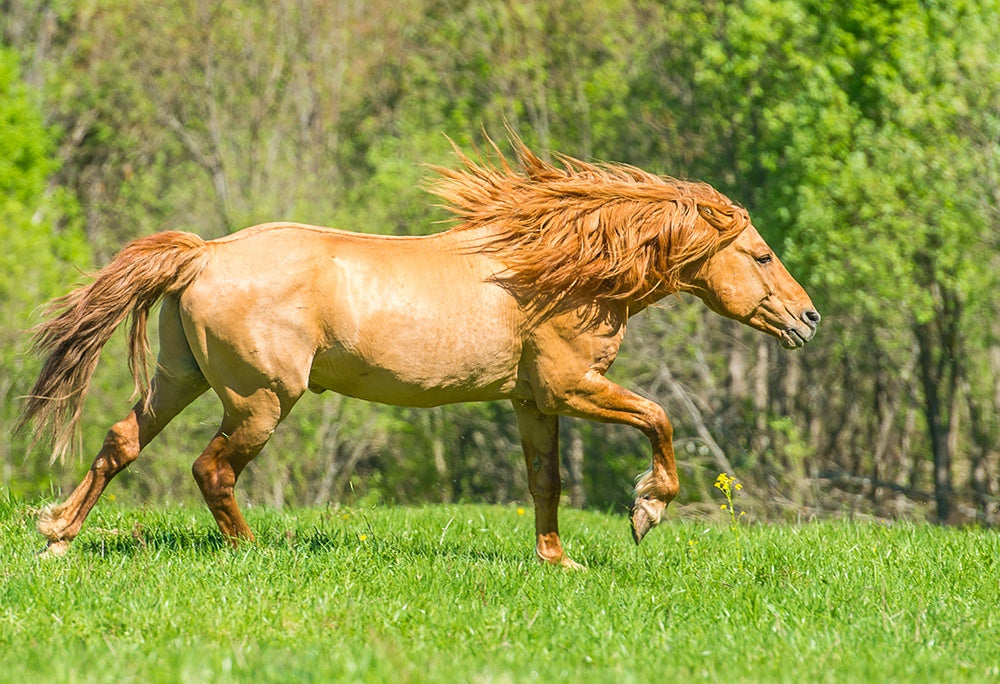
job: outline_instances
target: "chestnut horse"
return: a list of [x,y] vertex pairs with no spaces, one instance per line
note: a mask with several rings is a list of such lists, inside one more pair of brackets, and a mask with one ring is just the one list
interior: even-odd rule
[[[644,433],[652,445],[652,467],[637,479],[630,521],[636,544],[660,519],[679,488],[670,423],[662,407],[608,380],[604,375],[616,357],[630,317],[669,293],[691,292],[714,311],[777,337],[786,348],[799,348],[813,337],[820,315],[753,226],[746,211],[709,186],[652,175],[630,166],[592,164],[561,156],[557,166],[543,161],[515,140],[519,168],[512,168],[500,153],[475,161],[458,152],[459,169],[440,169],[433,189],[460,219],[453,229],[423,237],[374,236],[292,223],[266,223],[211,242],[183,232],[164,232],[132,241],[86,285],[51,303],[50,319],[37,327],[35,342],[48,357],[23,411],[20,425],[35,421],[35,438],[51,438],[54,457],[63,455],[73,440],[84,397],[103,346],[123,319],[131,316],[130,365],[141,398],[127,415],[111,427],[87,475],[66,501],[43,510],[38,523],[51,555],[65,552],[106,486],[187,405],[211,387],[225,408],[219,431],[193,465],[193,474],[223,535],[232,541],[254,538],[233,496],[237,478],[306,391],[333,391],[371,401],[412,407],[509,398],[517,418],[535,511],[537,556],[548,563],[576,567],[563,550],[556,521],[559,500],[558,415],[632,425]],[[153,377],[147,382],[146,318],[159,300],[159,354]]]

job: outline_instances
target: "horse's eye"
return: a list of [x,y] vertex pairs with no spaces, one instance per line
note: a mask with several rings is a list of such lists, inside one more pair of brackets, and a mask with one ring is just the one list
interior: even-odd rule
[[754,258],[759,264],[764,265],[771,263],[773,256],[770,254],[765,254]]

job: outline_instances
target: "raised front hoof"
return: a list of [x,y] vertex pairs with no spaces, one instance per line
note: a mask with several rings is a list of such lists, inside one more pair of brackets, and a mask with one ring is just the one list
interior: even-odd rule
[[70,541],[68,540],[58,540],[56,541],[49,541],[45,547],[38,552],[38,557],[44,559],[58,558],[65,556],[69,549]]
[[633,540],[638,545],[650,530],[660,523],[667,504],[661,501],[644,497],[638,497],[634,503],[630,515],[630,521]]

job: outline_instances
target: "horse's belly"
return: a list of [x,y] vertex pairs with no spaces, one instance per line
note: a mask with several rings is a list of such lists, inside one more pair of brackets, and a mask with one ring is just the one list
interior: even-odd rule
[[517,367],[519,352],[499,345],[491,349],[483,344],[480,354],[471,354],[456,350],[446,353],[429,345],[410,340],[411,344],[397,344],[398,340],[382,349],[350,350],[343,348],[333,349],[318,355],[314,360],[309,379],[309,387],[314,391],[332,391],[366,400],[395,405],[424,407],[451,403],[500,399],[513,396],[517,387]]

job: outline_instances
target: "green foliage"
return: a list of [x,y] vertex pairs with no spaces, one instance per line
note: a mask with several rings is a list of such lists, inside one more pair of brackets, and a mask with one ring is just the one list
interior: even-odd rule
[[74,205],[60,189],[48,187],[48,180],[58,167],[55,157],[56,136],[44,124],[37,103],[19,78],[16,55],[3,49],[0,53],[0,126],[4,134],[0,139],[0,238],[4,247],[0,255],[0,303],[6,310],[2,349],[8,354],[12,343],[13,326],[22,326],[26,321],[23,308],[19,312],[15,307],[34,306],[53,291],[58,269],[67,261],[86,265],[87,249],[78,231],[63,226],[74,219]]
[[234,551],[223,545],[206,510],[102,507],[65,558],[42,562],[32,554],[39,543],[27,506],[0,499],[0,553],[5,560],[0,585],[0,663],[6,678],[33,681],[386,681],[443,682],[489,680],[645,681],[651,672],[669,680],[786,681],[984,681],[998,677],[994,634],[998,631],[997,536],[986,531],[839,522],[797,526],[743,526],[743,566],[734,563],[732,531],[716,506],[717,522],[667,521],[637,549],[629,538],[625,517],[573,511],[563,517],[569,549],[590,571],[568,572],[538,565],[531,555],[532,519],[512,507],[438,506],[423,508],[304,508],[284,514],[265,509],[250,511],[260,541]]
[[[55,156],[56,134],[44,125],[37,100],[20,79],[16,53],[0,48],[0,207],[0,322],[0,365],[4,370],[0,380],[0,421],[6,428],[12,425],[19,408],[18,396],[27,391],[38,368],[36,360],[26,358],[27,330],[35,321],[32,315],[40,303],[59,292],[73,273],[71,265],[87,266],[90,252],[77,226],[75,203],[61,188],[49,186],[49,178],[59,168]],[[23,458],[25,440],[18,436],[5,437],[0,442],[0,459],[7,480],[15,461]],[[29,463],[26,471],[29,480],[39,470]]]
[[[916,500],[947,483],[932,480],[929,466],[949,450],[957,498],[984,519],[996,514],[1000,399],[1000,327],[997,322],[1000,95],[1000,4],[995,0],[960,0],[952,3],[773,0],[644,2],[447,0],[318,4],[90,3],[71,0],[43,8],[15,2],[0,17],[0,32],[13,48],[0,61],[1,309],[9,323],[0,335],[6,396],[25,392],[31,381],[23,351],[27,313],[77,279],[64,266],[105,262],[127,239],[165,228],[191,229],[210,238],[264,220],[292,219],[364,231],[415,234],[441,229],[445,215],[421,189],[429,163],[449,163],[449,137],[467,152],[483,144],[483,131],[503,144],[507,125],[543,155],[551,149],[582,157],[629,162],[652,171],[709,181],[741,203],[825,316],[816,340],[794,360],[688,300],[644,313],[626,340],[612,377],[664,404],[673,421],[684,478],[683,500],[706,499],[720,452],[750,485],[755,473],[778,497],[837,509],[844,499],[805,500],[840,473],[876,483],[864,494],[848,491],[853,505],[897,512],[891,492],[906,491]],[[505,500],[524,490],[515,428],[507,407],[449,407],[425,413],[328,399],[302,401],[239,486],[253,503],[315,502],[322,494],[338,500]],[[116,487],[174,500],[198,497],[193,488],[176,484],[213,430],[219,407],[208,397],[178,419]],[[649,458],[643,436],[619,426],[581,425],[588,505],[602,508],[628,504],[628,484]],[[86,445],[97,445],[108,422],[127,410],[128,373],[111,346],[84,415]],[[4,460],[6,479],[36,483],[17,446]],[[30,90],[16,76],[17,59],[30,66]],[[57,486],[71,486],[75,474],[58,475]],[[8,399],[1,420],[7,426],[14,415]]]
[[885,315],[887,300],[919,322],[935,316],[934,286],[961,290],[963,298],[990,287],[989,261],[967,258],[992,230],[993,219],[981,199],[998,180],[987,173],[993,116],[972,113],[995,108],[1000,92],[995,86],[997,66],[980,49],[984,29],[1000,30],[993,12],[968,21],[955,21],[955,7],[920,10],[915,4],[899,11],[888,25],[867,21],[869,34],[879,25],[885,33],[868,39],[891,47],[894,60],[886,65],[884,55],[865,54],[868,64],[854,65],[872,73],[862,90],[845,93],[856,109],[855,124],[840,132],[839,153],[814,154],[829,149],[829,140],[804,151],[814,157],[803,192],[801,222],[807,225],[836,225],[838,230],[817,231],[814,240],[801,240],[795,252],[807,254],[817,281],[831,290],[865,282],[859,308],[873,316]]

